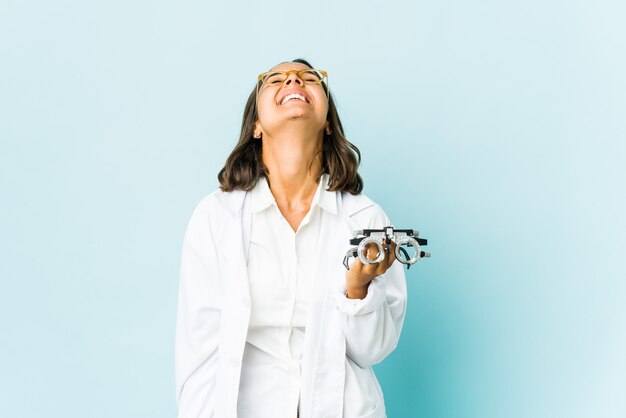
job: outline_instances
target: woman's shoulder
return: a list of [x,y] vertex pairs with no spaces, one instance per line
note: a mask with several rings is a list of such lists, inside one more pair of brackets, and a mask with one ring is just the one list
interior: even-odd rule
[[361,193],[356,195],[351,194],[347,192],[341,192],[342,204],[343,210],[345,215],[353,219],[356,223],[364,228],[381,228],[390,224],[390,221],[381,205],[380,205],[365,194]]
[[219,189],[211,192],[203,196],[195,206],[189,219],[187,229],[187,234],[191,234],[204,233],[217,238],[224,236],[226,229],[238,212],[239,200],[243,201],[244,192],[237,191],[231,192],[225,192]]
[[195,210],[196,211],[208,211],[213,213],[225,211],[235,215],[241,208],[246,191],[237,190],[226,192],[218,188],[203,196],[197,204]]

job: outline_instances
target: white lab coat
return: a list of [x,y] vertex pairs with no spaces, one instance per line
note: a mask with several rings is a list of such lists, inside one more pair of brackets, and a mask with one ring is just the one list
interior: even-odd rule
[[[180,418],[236,418],[238,393],[241,365],[250,315],[250,297],[246,263],[249,241],[251,219],[244,219],[242,209],[246,191],[223,192],[218,190],[203,198],[194,211],[186,231],[182,249],[176,339],[176,396]],[[367,228],[381,228],[390,223],[382,208],[362,194],[356,196],[343,192],[336,192],[337,207],[345,228],[324,231],[319,241],[336,248],[337,260],[319,260],[319,282],[314,289],[309,304],[303,356],[300,407],[300,418],[386,418],[382,392],[371,368],[395,349],[402,329],[406,308],[406,284],[403,267],[398,261],[382,276],[375,278],[369,285],[367,297],[360,301],[345,298],[345,270],[342,259],[348,248],[352,231]],[[344,387],[346,356],[363,369],[368,370],[376,390],[365,392]],[[343,402],[357,402],[373,405],[366,414],[355,417],[343,417]]]

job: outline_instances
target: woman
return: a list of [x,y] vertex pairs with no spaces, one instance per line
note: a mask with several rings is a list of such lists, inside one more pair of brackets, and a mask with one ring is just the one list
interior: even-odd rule
[[[218,418],[386,418],[382,393],[371,366],[381,361],[396,347],[405,315],[406,287],[402,265],[394,262],[393,248],[387,249],[385,260],[377,264],[363,265],[357,258],[346,272],[342,264],[353,230],[391,225],[383,210],[361,193],[363,181],[357,172],[360,156],[358,149],[347,141],[323,71],[313,70],[309,63],[300,59],[280,64],[260,76],[245,108],[240,140],[218,176],[221,189],[203,198],[194,211],[186,231],[182,253],[176,343],[176,381],[179,418],[213,417]],[[368,250],[368,259],[377,256]]]

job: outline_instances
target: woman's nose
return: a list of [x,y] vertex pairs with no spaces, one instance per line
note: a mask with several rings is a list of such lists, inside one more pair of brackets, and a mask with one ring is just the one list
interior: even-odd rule
[[286,85],[290,85],[293,81],[303,87],[304,83],[296,74],[292,73],[287,77],[287,79],[285,82]]

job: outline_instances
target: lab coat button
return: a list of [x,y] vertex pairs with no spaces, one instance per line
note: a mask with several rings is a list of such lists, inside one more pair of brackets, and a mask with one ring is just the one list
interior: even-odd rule
[[238,358],[233,357],[230,361],[231,361],[231,365],[235,367],[239,366],[240,364],[240,360]]
[[242,300],[242,305],[247,308],[250,307],[251,303],[249,299],[248,300],[247,298]]

